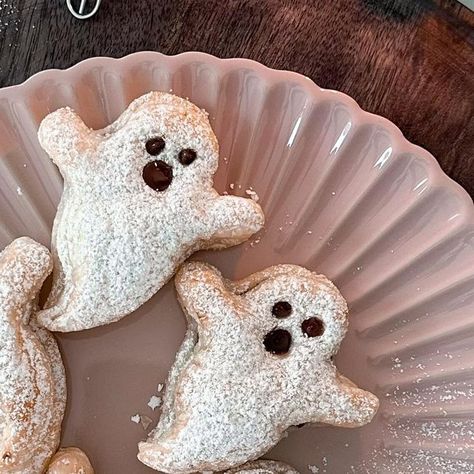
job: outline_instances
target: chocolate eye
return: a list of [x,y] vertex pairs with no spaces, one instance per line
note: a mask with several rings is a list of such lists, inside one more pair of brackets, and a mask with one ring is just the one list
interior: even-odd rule
[[173,177],[173,171],[171,167],[163,161],[159,160],[155,160],[145,165],[142,175],[144,180],[147,185],[156,191],[163,191],[167,189],[170,185],[172,181]]
[[146,142],[146,150],[150,155],[155,156],[159,155],[163,150],[165,147],[165,142],[163,138],[161,137],[154,137],[156,138],[152,138]]
[[286,301],[280,301],[276,303],[275,303],[272,308],[272,313],[275,317],[280,319],[288,317],[292,312],[292,308],[291,304]]
[[301,326],[303,333],[310,337],[316,337],[321,336],[324,332],[324,324],[319,318],[314,317],[304,320]]
[[197,156],[196,152],[192,149],[184,149],[179,152],[178,158],[181,164],[185,165],[183,166],[187,166],[189,165],[195,160]]
[[281,329],[275,329],[266,334],[263,342],[266,350],[271,353],[279,355],[284,354],[288,352],[290,348],[292,340],[291,334],[287,330]]

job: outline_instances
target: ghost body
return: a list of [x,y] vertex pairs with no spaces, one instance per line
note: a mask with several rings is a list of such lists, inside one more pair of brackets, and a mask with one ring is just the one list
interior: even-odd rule
[[169,376],[162,416],[157,427],[139,447],[139,459],[152,468],[170,473],[189,473],[206,470],[220,471],[234,467],[261,456],[278,442],[290,426],[306,423],[325,423],[337,426],[355,427],[368,423],[377,411],[378,401],[374,395],[359,388],[339,374],[331,359],[336,352],[347,328],[347,306],[339,292],[328,279],[297,266],[283,265],[272,267],[236,283],[224,280],[218,271],[209,265],[191,262],[182,267],[176,278],[178,297],[189,320],[189,329]]
[[64,369],[59,351],[54,337],[45,330],[37,326],[35,321],[31,319],[34,302],[44,280],[52,269],[52,260],[48,250],[39,244],[27,238],[16,239],[0,255],[0,472],[12,474],[42,474],[49,460],[59,445],[61,427],[66,401],[66,386]]
[[53,287],[45,309],[37,315],[41,324],[53,331],[77,331],[117,321],[143,304],[170,279],[180,264],[194,252],[201,249],[222,248],[242,243],[263,226],[263,214],[260,207],[252,200],[230,196],[220,196],[213,188],[212,180],[218,164],[218,144],[205,113],[190,102],[170,94],[154,92],[135,100],[116,122],[103,130],[91,131],[71,109],[60,109],[44,119],[39,130],[40,143],[58,166],[64,178],[64,191],[54,224],[52,245],[55,264]]

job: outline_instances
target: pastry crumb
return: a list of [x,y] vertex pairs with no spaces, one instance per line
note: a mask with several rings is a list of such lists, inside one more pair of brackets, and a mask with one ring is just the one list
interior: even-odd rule
[[139,424],[141,420],[141,418],[139,414],[136,414],[131,417],[131,421],[137,424]]
[[259,201],[259,197],[257,193],[250,187],[250,188],[245,191],[245,192],[254,202],[258,202]]
[[145,415],[141,416],[141,424],[144,430],[147,430],[150,425],[151,424],[153,420],[152,419]]
[[159,397],[155,395],[152,395],[148,403],[148,405],[153,411],[157,408],[161,406],[162,402],[162,399]]

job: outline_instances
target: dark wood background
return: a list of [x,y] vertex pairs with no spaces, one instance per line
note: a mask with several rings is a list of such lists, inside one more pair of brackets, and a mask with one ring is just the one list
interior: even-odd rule
[[222,57],[249,57],[274,68],[294,70],[308,76],[322,87],[341,90],[355,98],[364,109],[387,117],[400,127],[409,140],[426,148],[436,156],[446,173],[466,188],[474,197],[474,13],[455,1],[427,0],[104,0],[99,12],[92,20],[81,22],[71,16],[63,0],[0,0],[0,87],[20,83],[36,72],[48,68],[65,68],[91,56],[104,55],[118,57],[140,50],[155,50],[170,54],[191,50],[203,51]]

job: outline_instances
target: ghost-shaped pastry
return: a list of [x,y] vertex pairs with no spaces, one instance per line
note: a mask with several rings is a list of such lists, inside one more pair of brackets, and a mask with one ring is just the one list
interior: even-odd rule
[[219,249],[242,243],[263,226],[264,219],[261,207],[252,200],[231,196],[220,196],[213,187],[213,177],[218,167],[218,144],[209,122],[207,114],[189,101],[167,93],[152,92],[134,101],[119,119],[103,130],[90,130],[70,108],[60,109],[44,118],[39,130],[39,139],[42,146],[59,168],[64,178],[64,191],[54,224],[52,245],[55,264],[53,288],[45,309],[38,316],[40,323],[52,331],[76,331],[110,323],[123,317],[142,305],[170,279],[179,265],[191,254],[200,249]]
[[66,386],[64,369],[58,347],[54,338],[49,332],[38,327],[32,317],[36,297],[45,279],[52,269],[52,259],[49,250],[28,238],[19,238],[8,246],[0,255],[0,472],[12,474],[39,474],[43,473],[50,458],[55,452],[59,444],[61,427],[66,401]]
[[145,442],[140,443],[138,458],[149,467],[168,473],[190,473],[198,471],[219,471],[235,467],[261,456],[277,443],[289,427],[307,423],[321,423],[346,427],[362,426],[370,421],[378,409],[378,399],[372,394],[358,388],[346,378],[339,374],[332,360],[347,330],[347,305],[336,287],[325,277],[293,265],[277,265],[235,283],[224,279],[217,269],[203,263],[189,262],[178,273],[175,280],[179,300],[189,321],[187,334],[170,372],[160,420]]
[[70,448],[64,448],[59,450],[52,458],[47,471],[46,474],[94,474],[93,468],[88,458],[84,452],[77,448],[72,447]]
[[299,474],[296,470],[287,464],[282,462],[267,460],[260,460],[247,463],[237,468],[226,471],[225,470],[225,474]]
[[37,324],[34,313],[37,308],[38,293],[52,269],[52,258],[47,248],[26,237],[15,240],[0,253],[0,472],[7,474],[43,474],[47,468],[47,474],[94,474],[85,453],[76,448],[63,449],[54,455],[60,442],[61,426],[65,410],[67,397],[65,372],[60,352],[54,336]]

